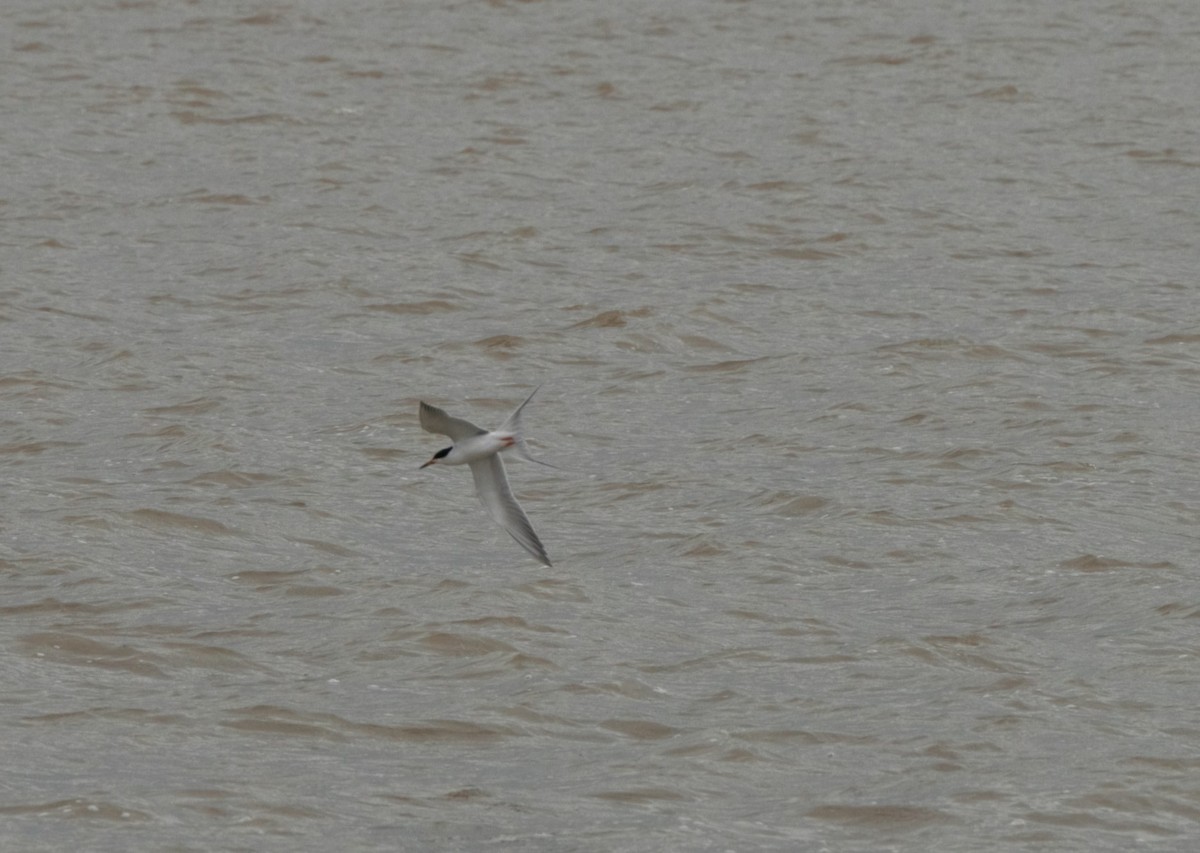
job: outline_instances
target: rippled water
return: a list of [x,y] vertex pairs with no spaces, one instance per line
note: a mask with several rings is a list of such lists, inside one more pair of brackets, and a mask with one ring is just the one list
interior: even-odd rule
[[[1197,145],[1190,104],[1200,82],[1200,13],[1192,3],[633,3],[37,2],[4,6],[0,318],[0,612],[6,676],[0,839],[8,850],[677,850],[998,851],[1193,850],[1200,830],[1197,526],[1200,516]],[[444,441],[417,426],[418,399],[492,426],[540,382],[525,419],[536,452],[563,470],[510,464],[510,478],[556,564],[540,567],[485,517],[465,470],[415,470]]]

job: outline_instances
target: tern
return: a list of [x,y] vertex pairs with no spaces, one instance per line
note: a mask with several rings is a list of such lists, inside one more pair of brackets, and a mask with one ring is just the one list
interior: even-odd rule
[[456,465],[467,464],[471,468],[478,497],[492,518],[498,523],[531,555],[547,566],[552,565],[543,546],[526,515],[511,491],[500,453],[514,448],[517,455],[530,461],[548,464],[534,458],[528,452],[521,432],[521,412],[539,389],[535,389],[496,430],[488,431],[462,419],[453,417],[443,410],[422,401],[419,406],[420,425],[427,431],[448,436],[454,442],[452,446],[438,451],[420,469],[437,464]]

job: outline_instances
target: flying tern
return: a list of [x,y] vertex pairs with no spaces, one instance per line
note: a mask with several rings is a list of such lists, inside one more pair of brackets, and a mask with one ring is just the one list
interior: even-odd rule
[[452,439],[453,445],[438,451],[422,468],[437,464],[456,465],[467,464],[471,468],[478,497],[492,518],[498,523],[531,555],[547,566],[551,565],[545,549],[524,512],[511,491],[500,453],[513,448],[517,455],[530,461],[548,464],[529,456],[521,430],[521,412],[539,389],[535,388],[526,400],[513,411],[498,429],[489,432],[463,419],[452,417],[443,410],[422,401],[419,407],[420,424],[426,431],[446,435]]

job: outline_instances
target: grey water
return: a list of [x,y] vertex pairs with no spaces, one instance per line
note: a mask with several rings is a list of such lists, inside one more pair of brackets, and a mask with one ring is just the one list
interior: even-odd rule
[[[2,651],[0,845],[7,850],[1081,851],[1194,850],[1200,833],[1198,258],[1200,158],[1192,104],[1200,84],[1200,10],[1191,3],[856,2],[456,3],[15,0],[4,5],[0,143],[0,647]],[[416,470],[445,441],[419,429],[418,400],[493,426],[541,382],[524,418],[534,452],[561,468],[511,463],[508,476],[555,564],[539,566],[486,517],[465,470]]]

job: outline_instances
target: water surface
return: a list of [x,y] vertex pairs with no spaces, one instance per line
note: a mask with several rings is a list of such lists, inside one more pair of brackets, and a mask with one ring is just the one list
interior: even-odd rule
[[[4,9],[3,278],[0,288],[0,588],[5,661],[3,847],[16,850],[677,850],[1000,851],[1193,850],[1199,814],[1197,676],[1200,334],[1196,331],[1197,148],[1189,104],[1200,82],[1199,15],[1190,3],[679,3],[466,3],[21,2]],[[556,564],[538,566],[485,517],[464,470],[416,470],[444,442],[416,424],[419,399],[492,426],[540,382],[525,419],[535,451],[564,469],[511,464],[511,481]]]

